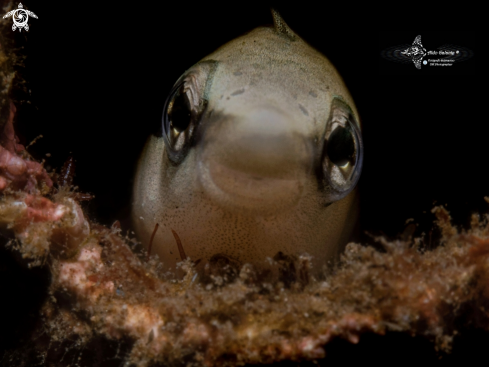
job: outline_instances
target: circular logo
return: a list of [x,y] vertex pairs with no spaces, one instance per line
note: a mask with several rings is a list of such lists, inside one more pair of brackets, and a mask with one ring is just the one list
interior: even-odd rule
[[29,16],[37,19],[38,18],[36,14],[29,10],[24,9],[22,3],[18,3],[18,8],[10,11],[3,16],[4,19],[11,16],[13,21],[12,30],[14,31],[18,28],[19,32],[23,29],[29,32],[29,27],[28,22]]
[[23,9],[16,9],[13,15],[13,21],[16,26],[20,28],[24,27],[27,23],[28,19],[28,15],[26,11]]
[[425,61],[424,59],[423,64],[426,65],[427,63],[426,59]]

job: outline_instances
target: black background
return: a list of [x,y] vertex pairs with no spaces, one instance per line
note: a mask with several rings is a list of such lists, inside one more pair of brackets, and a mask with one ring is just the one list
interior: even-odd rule
[[[45,158],[50,166],[58,169],[71,152],[77,161],[76,182],[82,191],[93,193],[96,197],[86,208],[95,218],[105,224],[128,217],[131,191],[131,182],[138,156],[148,135],[158,129],[165,98],[176,79],[189,67],[224,43],[257,26],[272,24],[268,3],[223,6],[204,4],[173,3],[161,5],[149,3],[42,3],[28,0],[25,5],[40,17],[29,21],[31,31],[16,35],[24,44],[27,57],[24,73],[31,91],[29,104],[24,104],[18,119],[19,131],[27,143],[41,133],[44,137],[29,149],[37,158]],[[325,54],[339,70],[356,102],[362,122],[365,145],[365,166],[360,183],[362,203],[362,228],[371,232],[382,231],[393,236],[403,229],[405,220],[412,217],[427,228],[432,219],[430,211],[434,203],[447,204],[458,224],[466,224],[472,211],[487,210],[483,195],[489,195],[489,178],[484,172],[487,124],[483,123],[483,106],[479,104],[479,76],[476,66],[475,32],[439,31],[423,31],[427,26],[448,28],[442,21],[437,23],[428,18],[420,25],[397,18],[398,22],[385,23],[385,27],[413,27],[412,31],[378,29],[378,24],[390,17],[366,17],[363,9],[350,8],[344,4],[330,4],[325,11],[305,3],[300,6],[278,6],[285,20],[305,40]],[[422,34],[424,48],[433,49],[445,43],[459,44],[474,50],[475,55],[471,60],[443,69],[444,75],[429,75],[428,68],[417,70],[414,66],[379,60],[380,51],[385,47],[412,42],[417,34]],[[473,75],[455,75],[463,67],[469,67]],[[437,20],[447,19],[451,14],[438,14]],[[399,75],[384,75],[394,69]]]
[[[414,218],[419,225],[418,233],[429,231],[433,218],[430,211],[434,204],[446,204],[457,224],[465,226],[472,212],[486,213],[488,204],[482,198],[489,193],[489,177],[486,173],[488,127],[485,106],[481,101],[483,71],[476,43],[477,30],[462,25],[461,20],[470,20],[475,9],[466,11],[439,9],[435,15],[409,8],[395,9],[367,6],[361,9],[349,3],[327,3],[324,7],[303,3],[277,7],[292,30],[331,59],[343,77],[356,103],[362,123],[365,148],[364,168],[360,182],[362,231],[394,236],[403,230],[407,219]],[[41,134],[45,137],[28,149],[37,159],[46,159],[46,165],[58,170],[71,153],[77,161],[75,184],[96,197],[84,207],[98,221],[105,224],[128,218],[133,174],[138,156],[149,134],[158,131],[164,101],[175,80],[189,67],[224,43],[258,26],[272,23],[268,2],[226,5],[179,3],[123,2],[43,2],[28,0],[22,3],[40,18],[29,20],[30,32],[15,32],[16,41],[27,57],[19,72],[27,81],[24,91],[17,91],[17,131],[26,144]],[[403,64],[388,62],[380,58],[381,49],[398,44],[410,44],[418,34],[422,35],[424,48],[433,49],[445,43],[459,44],[473,50],[475,55],[466,66],[472,75],[457,75],[457,64],[438,75]]]

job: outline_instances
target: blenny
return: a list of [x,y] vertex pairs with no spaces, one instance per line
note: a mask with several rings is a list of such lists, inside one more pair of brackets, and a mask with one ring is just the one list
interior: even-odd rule
[[138,163],[133,194],[132,217],[138,238],[148,247],[156,222],[160,226],[153,239],[152,252],[158,254],[165,267],[174,269],[181,258],[173,232],[179,236],[186,255],[203,266],[215,256],[224,256],[237,262],[265,266],[267,257],[272,258],[280,253],[291,257],[306,253],[312,256],[313,270],[319,270],[343,249],[350,236],[358,216],[358,202],[355,188],[360,175],[363,157],[363,146],[357,110],[344,82],[330,61],[294,33],[276,11],[272,10],[274,26],[260,27],[226,44],[188,69],[176,82],[164,105],[161,136],[150,136]]

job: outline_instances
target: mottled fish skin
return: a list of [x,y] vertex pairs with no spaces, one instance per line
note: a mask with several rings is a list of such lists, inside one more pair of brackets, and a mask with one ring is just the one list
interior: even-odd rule
[[[181,137],[186,144],[176,143],[173,152],[162,137],[150,136],[140,158],[134,183],[132,216],[137,236],[148,247],[156,222],[159,226],[151,251],[158,254],[165,267],[174,269],[181,260],[172,229],[178,234],[187,256],[194,260],[200,259],[199,269],[215,254],[223,254],[242,263],[250,262],[265,267],[267,257],[273,257],[279,252],[294,255],[307,253],[313,256],[313,269],[317,271],[341,252],[350,236],[358,216],[358,202],[354,181],[343,198],[333,190],[329,180],[339,180],[339,168],[324,164],[325,138],[332,115],[350,116],[359,133],[358,113],[350,95],[340,76],[328,59],[299,38],[283,21],[273,10],[275,27],[260,27],[226,44],[187,70],[175,85],[184,82],[192,114],[198,116],[197,121]],[[356,154],[361,156],[359,144],[355,139]],[[361,165],[361,158],[352,163]]]

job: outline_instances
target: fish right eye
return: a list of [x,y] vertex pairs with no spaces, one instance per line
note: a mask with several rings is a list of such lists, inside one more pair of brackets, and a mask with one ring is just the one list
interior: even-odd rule
[[182,81],[173,88],[165,102],[163,113],[162,126],[162,135],[170,160],[177,164],[183,160],[186,155],[193,131],[192,124],[194,117],[192,112],[187,90],[185,87],[185,81]]
[[180,133],[186,130],[190,124],[191,120],[190,104],[188,98],[186,94],[183,90],[183,86],[174,93],[174,94],[168,106],[167,112],[170,123],[171,128],[175,129],[179,133]]
[[173,87],[166,100],[164,105],[162,123],[162,135],[168,156],[173,163],[178,164],[183,161],[189,150],[194,138],[194,133],[201,114],[205,107],[205,103],[201,103],[197,96],[196,83],[191,76],[186,76]]

